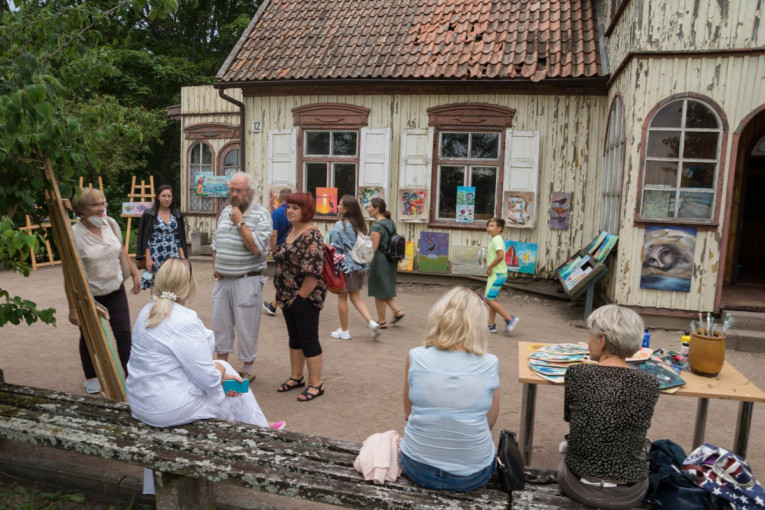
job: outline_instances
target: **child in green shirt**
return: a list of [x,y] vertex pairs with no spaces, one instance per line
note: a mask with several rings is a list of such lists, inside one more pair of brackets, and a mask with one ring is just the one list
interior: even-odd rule
[[489,320],[488,328],[491,333],[497,333],[495,321],[497,312],[501,315],[506,323],[503,333],[510,334],[519,321],[519,317],[511,316],[496,299],[502,286],[507,279],[507,266],[504,259],[505,247],[501,234],[505,224],[504,220],[494,217],[487,222],[487,232],[491,237],[485,260],[487,264],[486,273],[488,277],[485,292],[485,302],[489,308]]

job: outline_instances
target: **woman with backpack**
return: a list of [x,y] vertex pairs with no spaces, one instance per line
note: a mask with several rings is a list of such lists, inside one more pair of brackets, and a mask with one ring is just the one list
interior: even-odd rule
[[357,240],[362,241],[367,237],[367,227],[359,203],[356,198],[350,195],[344,195],[338,203],[338,212],[341,218],[334,226],[331,245],[335,248],[335,253],[344,255],[343,270],[345,277],[345,287],[342,293],[338,295],[338,313],[340,321],[340,328],[331,333],[332,338],[345,339],[350,339],[348,315],[348,297],[367,323],[374,340],[380,335],[380,325],[371,319],[370,313],[360,294],[363,286],[364,274],[368,268],[367,263],[361,263],[353,258],[363,257],[363,250],[356,249]]
[[390,212],[386,210],[386,202],[380,198],[373,198],[367,210],[369,214],[375,221],[371,228],[370,236],[372,240],[375,253],[370,266],[370,272],[368,282],[368,295],[375,298],[375,303],[378,315],[379,329],[387,329],[386,314],[386,304],[394,311],[393,324],[404,318],[405,314],[398,306],[395,300],[396,292],[397,262],[388,260],[386,254],[391,238],[396,231],[396,224],[392,221]]

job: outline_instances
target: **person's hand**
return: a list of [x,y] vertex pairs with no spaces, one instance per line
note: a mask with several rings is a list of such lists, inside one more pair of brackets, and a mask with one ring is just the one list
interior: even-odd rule
[[[224,368],[221,379],[221,384],[227,380],[234,380],[238,382],[243,382],[243,380],[238,374],[225,372]],[[231,397],[235,397],[243,395],[233,390],[226,391],[226,396]],[[221,365],[216,363],[217,367],[223,368]]]
[[213,276],[217,279],[223,279],[223,276],[222,276],[216,272],[218,271],[213,270]]
[[73,310],[69,310],[69,316],[68,318],[70,323],[76,326],[80,325],[78,316],[77,315],[76,310],[71,309]]
[[487,276],[491,276],[491,271],[492,273],[491,269],[487,268],[486,270],[486,274]]
[[141,289],[141,281],[137,271],[133,273],[132,277],[133,281],[133,285],[131,289],[131,293],[136,294],[140,293]]
[[235,225],[243,221],[244,219],[242,212],[238,207],[232,207],[231,213],[230,214],[230,218],[233,224]]
[[154,264],[151,258],[149,257],[145,257],[145,269],[149,272],[153,272]]

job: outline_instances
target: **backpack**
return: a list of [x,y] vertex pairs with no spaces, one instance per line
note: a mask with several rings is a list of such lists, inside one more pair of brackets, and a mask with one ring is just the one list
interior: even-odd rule
[[406,243],[404,237],[395,232],[395,225],[392,233],[385,225],[381,225],[389,235],[389,242],[387,248],[384,249],[384,254],[389,262],[397,262],[401,260],[405,257]]
[[353,261],[359,264],[367,264],[372,261],[374,254],[373,243],[370,236],[359,232],[357,235],[355,243],[351,250],[348,253]]
[[331,293],[338,294],[342,293],[345,287],[345,279],[344,274],[340,268],[335,266],[334,259],[334,248],[324,242],[324,264],[322,272],[322,277],[326,284],[328,289]]

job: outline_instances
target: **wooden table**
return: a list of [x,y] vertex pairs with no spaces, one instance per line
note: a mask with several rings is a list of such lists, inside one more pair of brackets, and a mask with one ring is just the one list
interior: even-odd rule
[[[734,452],[745,458],[747,449],[754,402],[765,402],[765,393],[726,361],[720,373],[714,377],[703,377],[684,370],[680,375],[687,383],[676,392],[667,395],[695,397],[699,399],[693,438],[693,448],[703,444],[705,431],[709,398],[740,401],[734,440]],[[518,342],[519,349],[518,364],[519,382],[523,384],[523,390],[519,441],[525,464],[530,466],[533,438],[537,385],[546,385],[557,386],[563,389],[563,384],[554,384],[538,376],[532,372],[528,364],[530,354],[535,350],[549,344],[530,342]]]

